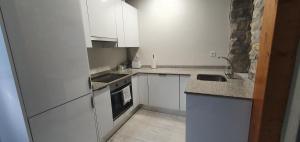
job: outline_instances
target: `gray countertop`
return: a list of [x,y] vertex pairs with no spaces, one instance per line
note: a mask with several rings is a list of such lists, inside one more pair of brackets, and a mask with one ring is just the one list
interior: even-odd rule
[[[251,82],[247,77],[247,75],[243,74],[237,74],[237,75],[239,79],[227,79],[227,82],[223,82],[205,81],[197,80],[197,74],[209,74],[224,75],[224,69],[191,68],[159,68],[155,69],[147,68],[143,68],[139,69],[128,69],[121,72],[114,72],[116,73],[129,74],[123,78],[130,76],[140,73],[155,74],[165,74],[186,75],[190,75],[191,77],[187,84],[185,92],[189,95],[189,94],[198,95],[211,95],[215,96],[228,97],[240,99],[252,99],[252,94],[253,86]],[[97,86],[95,87],[102,88],[103,88],[110,84],[108,83],[93,83],[93,88],[96,84]]]

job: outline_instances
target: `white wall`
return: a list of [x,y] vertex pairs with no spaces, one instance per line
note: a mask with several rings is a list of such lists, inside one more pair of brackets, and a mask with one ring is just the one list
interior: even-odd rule
[[[300,138],[298,138],[298,141],[296,141],[297,137],[297,133],[300,126],[299,122],[300,120],[300,43],[299,43],[297,56],[295,69],[294,72],[293,83],[292,83],[290,95],[284,124],[284,128],[282,132],[282,142],[299,142],[300,140]],[[300,137],[299,134],[298,137]]]
[[[13,73],[5,43],[2,30],[3,23],[1,21],[0,36],[0,142],[27,142],[29,141],[28,137],[27,130],[24,119],[23,114],[20,103]],[[2,16],[1,14],[0,12],[0,16]],[[1,18],[0,21],[2,20]]]
[[126,0],[130,3],[132,3],[139,9],[139,24],[141,49],[138,52],[141,57],[142,64],[150,65],[152,62],[152,53],[155,53],[158,61],[158,65],[190,65],[194,66],[217,65],[224,65],[225,61],[219,61],[218,59],[209,57],[209,51],[215,50],[218,55],[226,56],[229,50],[229,41],[230,29],[229,22],[230,0]]

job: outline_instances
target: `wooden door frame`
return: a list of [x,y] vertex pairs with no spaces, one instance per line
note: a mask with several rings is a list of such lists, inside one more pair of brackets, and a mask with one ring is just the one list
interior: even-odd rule
[[265,7],[263,16],[262,29],[260,37],[260,49],[253,98],[253,105],[250,129],[249,142],[280,142],[281,135],[281,131],[283,124],[284,117],[292,79],[296,57],[296,53],[300,37],[300,0],[265,0]]

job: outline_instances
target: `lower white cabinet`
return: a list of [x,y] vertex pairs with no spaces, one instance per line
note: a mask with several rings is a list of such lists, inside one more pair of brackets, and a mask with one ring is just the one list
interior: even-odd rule
[[139,102],[141,104],[148,105],[149,103],[149,94],[148,79],[148,75],[146,74],[138,74],[138,86]]
[[149,89],[149,105],[151,106],[169,109],[175,110],[179,110],[179,75],[156,74],[150,74],[148,75]]
[[48,111],[29,119],[29,121],[34,142],[97,142],[97,137],[96,122],[95,122],[93,109],[91,103],[91,95],[87,95],[70,102]]
[[133,103],[133,108],[136,108],[139,104],[139,94],[138,90],[139,86],[138,88],[139,84],[138,86],[138,76],[140,75],[135,75],[133,76],[132,77],[132,89]]
[[190,78],[190,76],[188,75],[180,75],[180,110],[182,111],[186,111],[186,96],[185,89],[187,85],[188,81]]
[[113,119],[111,101],[109,86],[105,88],[100,90],[94,91],[94,100],[95,110],[97,117],[98,126],[99,134],[101,141],[105,140],[107,135],[113,128]]
[[242,99],[229,98],[217,96],[204,95],[198,94],[187,94],[187,100],[186,135],[186,142],[248,142],[248,138],[250,122],[251,113],[252,105],[252,100]]

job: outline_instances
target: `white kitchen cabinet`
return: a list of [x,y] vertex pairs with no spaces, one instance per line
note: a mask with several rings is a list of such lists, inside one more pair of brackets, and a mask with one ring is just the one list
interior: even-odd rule
[[89,73],[89,68],[87,52],[85,46],[83,26],[82,21],[79,1],[69,0],[52,0],[48,1],[40,0],[10,0],[5,2],[1,7],[3,14],[3,18],[6,26],[8,38],[10,42],[13,57],[19,83],[26,110],[28,117],[31,117],[47,110],[75,99],[87,94],[91,93],[88,83]]
[[187,94],[187,112],[186,125],[187,142],[248,142],[248,138],[250,122],[251,113],[252,105],[252,100],[244,99],[240,99],[224,97],[207,95],[203,94]]
[[139,47],[139,37],[138,20],[138,16],[137,9],[132,6],[128,4],[123,0],[116,0],[118,1],[116,5],[116,17],[117,29],[118,43],[118,47]]
[[85,46],[89,48],[93,47],[92,46],[92,40],[90,36],[89,18],[88,13],[87,4],[87,0],[80,0],[81,8],[81,13],[83,25],[84,32],[85,38],[85,44],[86,44]]
[[136,75],[132,76],[132,89],[133,103],[133,108],[136,108],[139,104],[139,94],[138,87],[139,89],[138,76],[140,75]]
[[188,81],[190,78],[190,76],[186,75],[180,75],[180,110],[182,111],[186,111],[186,95],[185,91]]
[[89,19],[89,26],[91,37],[96,38],[113,39],[117,40],[116,27],[115,10],[116,8],[117,0],[87,0],[87,7]]
[[139,34],[138,17],[138,13],[136,8],[130,5],[123,1],[123,17],[124,25],[125,43],[126,47],[139,47]]
[[140,104],[148,105],[149,103],[149,94],[148,90],[149,92],[148,83],[148,75],[146,74],[139,74],[138,77],[138,92],[139,96]]
[[67,103],[63,105],[33,117],[29,119],[29,121],[34,142],[97,142],[97,135],[96,124],[93,110],[91,104],[91,95],[87,95],[78,99]]
[[156,74],[150,74],[148,75],[149,89],[149,105],[151,106],[169,109],[175,110],[179,110],[179,75]]
[[116,18],[116,22],[117,32],[118,42],[117,46],[120,47],[126,47],[125,39],[124,26],[123,11],[123,0],[115,0],[117,1],[116,4],[116,12],[115,14]]
[[105,140],[107,135],[113,128],[113,119],[111,101],[110,92],[109,87],[106,87],[106,88],[99,90],[94,91],[94,100],[95,110],[97,117],[98,126],[99,132],[99,137],[103,140]]

